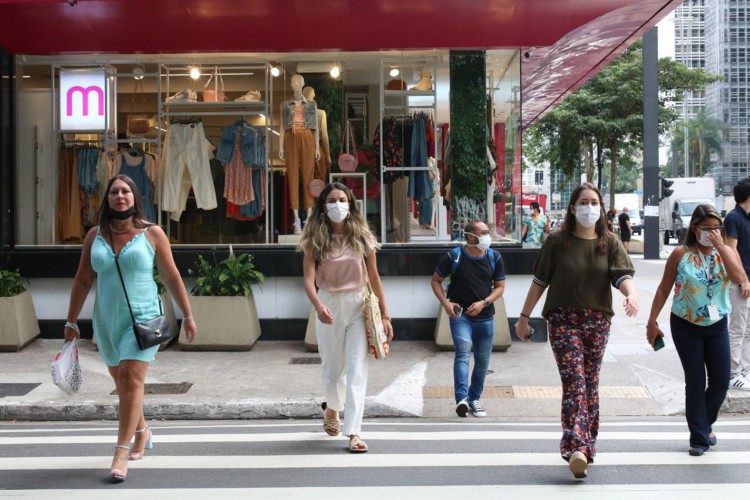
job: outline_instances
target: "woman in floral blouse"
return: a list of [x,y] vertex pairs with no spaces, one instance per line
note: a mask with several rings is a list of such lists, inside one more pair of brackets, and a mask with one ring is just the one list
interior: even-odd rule
[[541,214],[540,206],[538,202],[533,202],[530,204],[531,214],[523,223],[523,231],[522,240],[526,245],[528,247],[536,247],[538,248],[542,246],[542,235],[550,232],[549,221],[546,216]]
[[660,285],[654,298],[647,326],[647,340],[654,347],[664,335],[656,320],[665,303],[673,286],[674,290],[670,319],[672,338],[684,369],[686,390],[686,417],[690,433],[689,455],[700,456],[718,442],[712,428],[727,392],[730,372],[730,352],[727,325],[727,316],[731,309],[728,296],[730,281],[739,283],[746,277],[736,252],[725,244],[725,235],[721,217],[712,205],[699,205],[693,213],[684,246],[676,248],[668,258]]

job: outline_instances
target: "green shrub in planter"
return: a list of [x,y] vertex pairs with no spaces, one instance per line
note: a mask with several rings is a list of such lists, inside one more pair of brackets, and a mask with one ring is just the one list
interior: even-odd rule
[[256,269],[252,261],[253,255],[246,253],[235,256],[231,248],[229,257],[219,262],[216,261],[215,249],[213,253],[213,265],[201,255],[189,270],[190,275],[196,276],[197,280],[191,291],[191,295],[200,296],[252,296],[252,286],[262,284],[265,279],[264,275]]
[[24,279],[20,275],[19,270],[12,270],[0,269],[0,297],[13,297],[25,291],[26,287]]
[[39,333],[39,327],[31,295],[27,288],[25,281],[21,276],[18,270],[12,270],[0,269],[0,351],[18,351],[33,340]]

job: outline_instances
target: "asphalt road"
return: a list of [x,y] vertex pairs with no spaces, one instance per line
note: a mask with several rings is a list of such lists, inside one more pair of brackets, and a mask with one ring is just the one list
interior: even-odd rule
[[132,462],[126,483],[110,485],[107,476],[117,429],[113,422],[53,423],[0,423],[0,498],[132,498],[140,492],[154,498],[325,498],[388,499],[497,498],[511,494],[527,499],[540,498],[609,498],[669,499],[715,498],[741,498],[750,492],[749,453],[750,418],[722,416],[715,428],[719,443],[701,458],[688,456],[687,428],[683,417],[608,418],[602,423],[596,460],[586,481],[574,480],[558,451],[560,423],[552,419],[407,419],[366,421],[362,435],[371,449],[367,454],[352,455],[345,450],[347,439],[327,437],[317,421],[264,421],[158,422],[153,424],[155,446],[142,461]]

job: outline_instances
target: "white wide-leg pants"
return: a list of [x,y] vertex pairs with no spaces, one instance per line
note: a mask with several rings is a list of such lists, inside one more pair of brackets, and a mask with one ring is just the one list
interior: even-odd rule
[[368,350],[363,313],[364,299],[364,291],[339,293],[332,294],[319,289],[318,295],[322,302],[331,310],[333,317],[333,324],[324,324],[316,319],[316,331],[319,351],[322,362],[324,396],[328,407],[336,411],[346,410],[342,431],[345,436],[360,435],[365,405],[366,389],[368,374]]

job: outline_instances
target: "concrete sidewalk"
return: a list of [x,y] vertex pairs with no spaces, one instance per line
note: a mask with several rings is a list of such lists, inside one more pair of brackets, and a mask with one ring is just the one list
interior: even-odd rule
[[[146,395],[145,412],[152,419],[217,419],[316,418],[321,415],[321,372],[317,354],[307,352],[302,341],[261,341],[249,352],[181,352],[175,345],[160,353],[148,372],[147,388],[156,393]],[[622,296],[615,292],[615,316],[601,377],[602,416],[680,414],[684,409],[684,383],[679,360],[668,333],[665,349],[654,353],[645,341],[645,325],[652,299],[663,270],[664,261],[645,261],[635,256],[641,313],[635,318],[627,318],[622,309]],[[90,341],[82,340],[80,352],[83,380],[81,393],[69,397],[50,382],[49,365],[63,341],[39,339],[18,353],[0,353],[0,420],[79,420],[116,418],[117,404],[113,382]],[[418,416],[444,418],[455,417],[452,393],[452,352],[438,351],[431,342],[397,342],[393,344],[390,357],[383,362],[371,360],[366,417]],[[489,415],[495,417],[560,417],[560,384],[556,366],[548,343],[515,343],[504,353],[493,353],[483,401]],[[727,412],[750,412],[750,394],[730,389],[725,408]],[[660,324],[668,325],[669,307],[668,303],[660,316]],[[509,316],[516,316],[518,311],[509,311]]]

